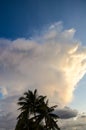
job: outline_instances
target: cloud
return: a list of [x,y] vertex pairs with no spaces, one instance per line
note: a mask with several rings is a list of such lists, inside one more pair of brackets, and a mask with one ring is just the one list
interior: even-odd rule
[[[80,116],[76,119],[78,120],[74,120],[74,118],[70,118],[68,115],[68,118],[65,119],[67,120],[63,119],[59,119],[58,121],[59,127],[60,125],[61,130],[67,130],[71,129],[72,130],[76,129],[81,130],[82,128],[82,130],[86,129],[86,119],[85,115],[84,118],[82,117],[83,115],[78,115]],[[4,128],[2,129],[13,130],[15,127],[16,123],[17,119],[16,121],[16,117],[17,116],[13,115],[13,113],[9,113],[5,115],[3,113],[3,116],[0,116],[0,129],[1,129]],[[76,110],[71,110],[70,108],[64,108],[63,110],[61,109],[62,112],[65,113],[64,110],[65,109],[69,112],[67,113],[70,113],[69,115],[72,115],[70,114],[72,113]]]
[[6,96],[7,95],[7,91],[6,88],[3,87],[3,89],[1,86],[0,90],[0,94],[1,92],[2,96]]
[[[39,93],[40,94],[47,95],[50,100],[51,103],[59,104],[59,105],[64,106],[65,106],[72,101],[73,97],[73,93],[77,84],[84,75],[85,75],[86,71],[86,48],[79,43],[74,37],[75,29],[64,30],[62,29],[62,25],[61,23],[57,23],[53,25],[46,31],[40,36],[30,39],[32,40],[28,39],[21,38],[14,40],[0,39],[0,88],[6,93],[5,98],[5,99],[0,101],[1,103],[1,108],[5,111],[7,111],[7,107],[4,107],[5,103],[12,107],[8,110],[12,112],[12,108],[16,110],[16,100],[14,101],[13,97],[18,97],[23,94],[22,93],[28,89],[32,89],[37,88]],[[10,102],[8,100],[12,99]]]
[[61,119],[65,119],[77,117],[78,113],[78,111],[76,110],[70,109],[69,107],[65,107],[61,109],[57,109],[55,112],[58,116],[59,114],[59,116]]
[[72,130],[77,130],[75,129],[82,130],[80,129],[85,130],[86,128],[86,117],[82,118],[82,113],[80,116],[79,114],[79,118],[78,116],[76,120],[74,118],[66,119],[68,120],[62,119],[62,121],[60,123],[61,130],[67,130],[71,129]]
[[13,113],[8,113],[8,114],[1,116],[0,117],[0,129],[6,130],[5,129],[9,130],[13,130],[15,127],[16,123],[16,119],[14,115],[11,114]]

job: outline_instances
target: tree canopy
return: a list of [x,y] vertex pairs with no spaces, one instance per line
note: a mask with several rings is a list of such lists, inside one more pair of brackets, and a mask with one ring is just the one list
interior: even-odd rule
[[57,122],[59,117],[55,114],[54,113],[54,109],[58,106],[56,106],[49,107],[48,103],[49,104],[46,96],[38,95],[36,88],[33,92],[29,90],[27,91],[29,92],[25,92],[23,96],[19,98],[18,103],[19,107],[20,106],[18,110],[20,110],[20,113],[17,118],[17,123],[15,129],[16,130],[60,130],[60,128],[58,126]]

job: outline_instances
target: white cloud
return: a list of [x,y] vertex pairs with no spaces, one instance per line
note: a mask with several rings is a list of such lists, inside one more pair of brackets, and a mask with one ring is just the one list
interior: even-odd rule
[[[0,86],[3,86],[2,90],[6,90],[7,91],[5,99],[1,101],[2,107],[6,112],[6,110],[5,103],[10,105],[11,103],[11,109],[17,107],[14,107],[16,102],[13,103],[12,101],[8,102],[8,98],[16,97],[17,96],[22,95],[22,93],[28,89],[32,89],[37,88],[39,92],[45,95],[47,95],[51,102],[55,101],[55,105],[57,103],[63,106],[67,105],[72,101],[73,97],[73,92],[77,84],[84,75],[86,72],[86,48],[81,45],[78,41],[73,38],[74,36],[75,30],[73,29],[66,30],[62,30],[61,31],[62,27],[61,23],[53,25],[52,25],[46,33],[38,38],[38,37],[31,40],[27,39],[17,39],[13,41],[2,39],[0,41]],[[9,111],[11,111],[10,108]]]

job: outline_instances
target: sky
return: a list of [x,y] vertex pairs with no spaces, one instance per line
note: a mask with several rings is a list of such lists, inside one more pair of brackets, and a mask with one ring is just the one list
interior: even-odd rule
[[[16,116],[16,111],[18,106],[16,104],[19,96],[29,89],[34,90],[36,87],[40,93],[48,96],[51,104],[58,104],[64,113],[66,107],[70,107],[66,110],[71,114],[70,110],[74,112],[72,112],[76,117],[76,111],[81,112],[86,112],[86,106],[85,102],[86,94],[85,95],[86,89],[85,85],[86,79],[86,35],[86,14],[85,16],[86,8],[86,0],[27,0],[0,0],[0,111],[6,114],[11,113]],[[4,119],[0,117],[0,121]],[[81,120],[81,117],[76,119]]]

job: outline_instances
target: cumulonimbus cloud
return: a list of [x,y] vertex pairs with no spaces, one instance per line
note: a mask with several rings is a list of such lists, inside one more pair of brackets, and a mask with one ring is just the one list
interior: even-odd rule
[[46,95],[47,95],[51,102],[54,102],[64,106],[71,102],[73,98],[73,92],[77,84],[84,75],[86,72],[86,48],[81,45],[81,43],[74,39],[74,35],[75,31],[74,29],[64,30],[63,31],[61,22],[60,24],[56,23],[58,24],[53,25],[42,35],[36,38],[37,37],[30,39],[32,40],[22,38],[11,41],[11,40],[4,39],[0,39],[0,85],[2,88],[3,86],[6,93],[5,98],[13,96],[17,96],[21,94],[28,89],[32,89],[37,88],[39,93]]

